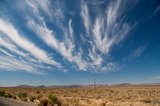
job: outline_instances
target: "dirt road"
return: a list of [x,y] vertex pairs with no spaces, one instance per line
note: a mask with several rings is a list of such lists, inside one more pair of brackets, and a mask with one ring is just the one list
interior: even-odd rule
[[0,106],[35,106],[34,103],[30,103],[16,100],[7,98],[0,97]]

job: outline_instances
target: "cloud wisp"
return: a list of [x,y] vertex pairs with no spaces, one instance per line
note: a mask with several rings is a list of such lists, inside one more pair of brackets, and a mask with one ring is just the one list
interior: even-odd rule
[[[56,67],[62,68],[61,67],[61,65],[57,62],[55,61],[51,58],[49,56],[45,51],[39,48],[34,44],[22,35],[19,34],[19,33],[12,24],[1,19],[0,20],[0,28],[1,36],[0,40],[1,44],[0,45],[13,52],[14,52],[19,55],[23,56],[27,58],[27,56],[22,52],[17,49],[17,47],[18,47],[25,51],[29,54],[31,54],[35,59],[36,57],[37,61],[43,62],[47,64],[54,65]],[[9,62],[9,59],[11,63],[11,59],[10,58],[6,58]],[[5,59],[4,57],[0,60],[3,61]],[[14,59],[17,64],[19,64],[17,63],[19,62]],[[10,42],[6,40],[9,40],[10,38]],[[8,39],[3,39],[6,38]],[[1,62],[3,63],[5,62]]]
[[[86,31],[86,34],[89,35],[90,39],[91,39],[90,42],[91,47],[89,50],[89,56],[93,65],[101,68],[98,70],[102,70],[103,68],[108,71],[107,68],[107,66],[109,70],[115,70],[116,67],[116,66],[115,63],[110,60],[103,60],[103,56],[106,55],[108,55],[113,48],[115,46],[122,42],[126,37],[133,27],[128,23],[124,21],[123,13],[123,9],[121,8],[125,8],[126,5],[124,4],[122,0],[117,0],[119,1],[110,1],[108,7],[107,5],[106,10],[99,15],[98,15],[94,18],[96,19],[91,22],[91,20],[89,12],[90,12],[86,3],[84,1],[81,7],[81,15],[83,22],[84,27]],[[110,64],[115,67],[111,67],[114,69],[109,68]],[[104,65],[103,67],[102,69],[102,65]],[[105,61],[106,63],[103,62]]]
[[[86,71],[86,70],[102,72],[106,72],[120,69],[116,62],[112,61],[112,56],[110,53],[115,46],[117,46],[124,41],[129,33],[132,29],[133,25],[129,23],[125,20],[124,12],[127,4],[126,1],[120,0],[109,0],[108,3],[103,11],[99,11],[93,18],[92,8],[89,7],[89,3],[85,1],[81,2],[79,9],[79,20],[83,27],[82,31],[78,31],[76,26],[78,22],[75,21],[74,17],[68,16],[65,10],[68,7],[63,7],[66,5],[61,5],[60,1],[55,0],[54,4],[51,0],[36,0],[32,1],[30,0],[24,1],[18,0],[14,1],[15,5],[14,9],[20,14],[20,19],[23,20],[25,29],[29,30],[29,32],[33,34],[31,35],[42,41],[41,43],[52,50],[44,50],[37,45],[42,45],[34,42],[25,36],[28,33],[21,33],[24,31],[19,31],[14,25],[14,19],[11,18],[11,22],[0,18],[0,54],[1,61],[0,68],[3,69],[7,68],[8,70],[15,69],[28,71],[26,69],[35,71],[36,68],[44,70],[43,65],[53,66],[59,69],[65,68],[64,63],[68,62],[71,67],[72,68],[76,67],[77,70],[81,70]],[[54,55],[49,54],[59,54],[58,61],[56,61]],[[15,58],[18,56],[24,59]],[[26,64],[26,68],[21,67]],[[17,68],[13,66],[17,65]],[[10,63],[13,61],[13,64]],[[50,5],[53,4],[54,6]]]
[[134,59],[140,57],[144,51],[146,47],[145,46],[141,46],[139,47],[133,51],[134,52],[129,55],[129,59]]

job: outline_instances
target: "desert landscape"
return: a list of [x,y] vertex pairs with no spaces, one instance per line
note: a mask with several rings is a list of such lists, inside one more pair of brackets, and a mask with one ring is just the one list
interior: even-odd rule
[[160,106],[160,0],[0,0],[0,106]]
[[25,85],[17,87],[11,87],[3,88],[5,87],[0,88],[0,96],[7,98],[9,98],[15,100],[23,101],[27,103],[32,103],[33,106],[84,106],[160,106],[160,86],[158,85],[136,85],[122,84],[118,84],[116,85],[111,86],[105,85],[99,85],[95,86],[95,87],[91,85],[85,86],[61,86],[57,87],[53,86],[47,87],[43,86],[37,87],[25,86]]

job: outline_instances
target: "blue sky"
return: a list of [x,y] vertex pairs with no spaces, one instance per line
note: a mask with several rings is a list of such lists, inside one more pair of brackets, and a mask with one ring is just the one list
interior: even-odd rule
[[9,0],[0,0],[0,86],[12,86],[22,84],[39,85],[42,80],[44,85],[80,84],[89,84],[93,83],[93,78],[96,78],[96,82],[101,84],[130,83],[141,83],[160,82],[160,0],[82,0]]

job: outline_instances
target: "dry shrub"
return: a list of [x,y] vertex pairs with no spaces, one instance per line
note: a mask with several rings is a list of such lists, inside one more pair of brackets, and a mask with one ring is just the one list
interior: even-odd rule
[[25,98],[22,98],[21,100],[26,102],[28,100],[25,96]]
[[29,99],[32,103],[36,98],[35,96],[30,96]]
[[41,99],[43,96],[39,94],[40,95],[37,95],[36,99]]
[[49,102],[48,99],[44,98],[41,98],[39,102],[38,106],[47,106]]
[[154,99],[153,102],[155,104],[160,104],[160,99]]
[[148,99],[142,99],[141,102],[146,103],[151,103],[152,101]]
[[37,90],[36,93],[37,94],[41,93],[41,91]]

